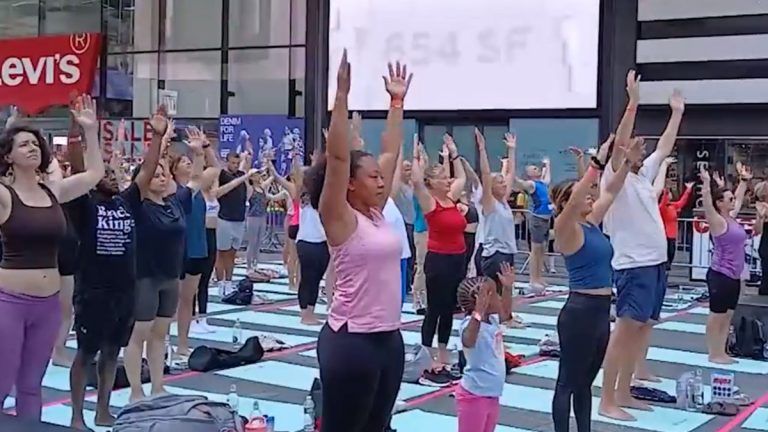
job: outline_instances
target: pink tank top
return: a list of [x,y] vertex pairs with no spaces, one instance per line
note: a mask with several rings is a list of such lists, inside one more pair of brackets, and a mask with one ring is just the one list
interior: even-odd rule
[[396,231],[384,219],[380,213],[376,213],[376,220],[372,220],[356,211],[357,229],[343,245],[330,247],[337,278],[332,305],[328,317],[328,325],[336,332],[346,323],[350,333],[372,333],[396,330],[400,328],[401,294],[400,266],[401,248],[401,241]]
[[300,217],[300,201],[301,200],[297,199],[292,201],[292,210],[289,215],[289,226],[294,226],[299,225]]

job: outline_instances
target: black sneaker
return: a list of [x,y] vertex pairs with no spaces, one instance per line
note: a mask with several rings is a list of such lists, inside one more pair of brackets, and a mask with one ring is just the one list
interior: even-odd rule
[[419,379],[419,384],[426,386],[435,387],[445,387],[451,385],[451,379],[445,374],[442,371],[437,373],[430,371],[424,371],[422,375]]
[[456,383],[460,382],[462,378],[462,374],[459,369],[459,364],[453,364],[450,368],[446,366],[441,372],[443,374],[448,377],[448,378],[452,383]]
[[416,310],[416,314],[421,316],[425,316],[426,314],[426,308],[420,308]]

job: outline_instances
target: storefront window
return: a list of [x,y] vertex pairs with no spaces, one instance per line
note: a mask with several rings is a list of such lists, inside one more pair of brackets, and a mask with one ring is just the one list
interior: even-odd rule
[[63,34],[85,32],[100,32],[101,26],[101,4],[92,0],[71,0],[69,1],[44,2],[45,7],[41,16],[41,33],[46,34]]
[[35,0],[22,1],[20,0],[0,0],[0,39],[27,37],[33,37],[38,35],[39,9],[39,1]]
[[230,0],[229,21],[229,44],[233,47],[263,47],[289,44],[292,38],[291,31],[291,8],[293,0]]
[[[177,92],[177,117],[218,117],[220,113],[221,55],[220,51],[199,51],[195,52],[163,53],[160,58],[160,79],[164,81],[165,89]],[[258,97],[258,92],[252,88],[251,92]]]
[[165,0],[164,45],[165,49],[193,49],[221,47],[221,28],[222,2],[207,0]]
[[308,0],[292,0],[291,11],[291,44],[305,44],[306,38],[307,1]]
[[229,91],[235,95],[230,97],[228,106],[230,114],[288,114],[289,98],[289,49],[264,49],[234,50],[229,52]]
[[294,108],[292,114],[297,117],[304,117],[304,100],[306,67],[305,64],[306,56],[306,48],[292,48],[290,51],[291,86],[290,90],[292,94],[289,95]]
[[109,52],[154,51],[158,49],[159,29],[159,0],[110,0],[103,5],[103,12],[106,23],[108,38]]
[[120,118],[147,118],[155,108],[158,82],[158,54],[154,53],[147,54],[135,54],[109,55],[107,59],[107,76],[105,105],[103,109],[109,117]]

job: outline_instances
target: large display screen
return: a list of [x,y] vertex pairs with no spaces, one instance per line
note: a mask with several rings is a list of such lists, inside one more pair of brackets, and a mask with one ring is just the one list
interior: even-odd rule
[[336,86],[336,74],[342,51],[346,47],[352,67],[352,88],[349,100],[350,110],[383,110],[389,107],[381,76],[386,72],[386,62],[399,60],[407,63],[415,77],[406,102],[407,110],[466,110],[592,108],[596,107],[597,87],[600,0],[331,0],[329,31],[329,109],[333,104]]

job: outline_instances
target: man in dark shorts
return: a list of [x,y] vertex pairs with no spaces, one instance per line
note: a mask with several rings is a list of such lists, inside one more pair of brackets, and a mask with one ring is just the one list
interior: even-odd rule
[[118,355],[121,348],[127,346],[132,332],[134,319],[135,253],[135,237],[133,211],[141,202],[130,202],[130,196],[120,194],[115,172],[107,165],[105,176],[91,193],[72,202],[71,211],[72,220],[81,240],[79,263],[75,276],[74,306],[75,312],[74,327],[77,335],[78,349],[70,373],[73,415],[71,425],[74,429],[87,430],[83,418],[83,408],[87,371],[98,353],[98,396],[95,422],[96,426],[111,427],[115,420],[109,411],[109,398],[114,385]]

